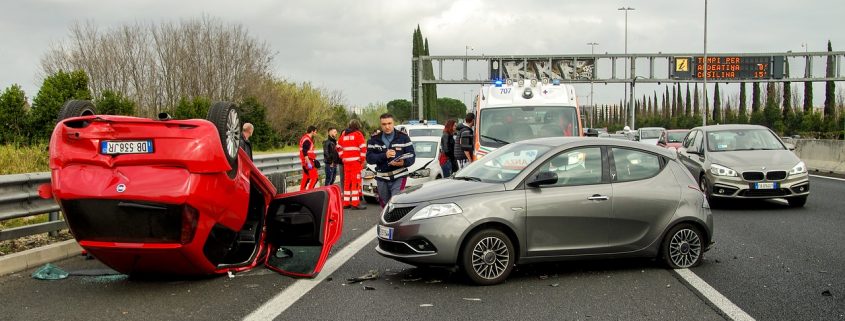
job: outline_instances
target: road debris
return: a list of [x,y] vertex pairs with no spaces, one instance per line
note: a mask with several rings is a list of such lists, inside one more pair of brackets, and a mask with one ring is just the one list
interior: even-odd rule
[[826,297],[832,296],[832,294],[829,290],[825,290],[821,293],[823,297],[824,296],[828,296]]
[[357,283],[369,280],[374,280],[378,279],[379,275],[378,271],[376,270],[370,270],[367,274],[357,277],[347,279],[348,283],[351,284]]
[[432,307],[435,305],[431,304],[420,304],[419,307]]
[[376,288],[371,286],[364,286],[364,290],[376,290]]
[[552,287],[559,287],[560,284],[558,283],[554,283],[549,285]]
[[35,279],[42,280],[57,280],[64,279],[68,277],[69,273],[54,265],[50,263],[48,263],[32,273],[31,277]]
[[470,301],[483,301],[479,298],[463,298],[463,300]]

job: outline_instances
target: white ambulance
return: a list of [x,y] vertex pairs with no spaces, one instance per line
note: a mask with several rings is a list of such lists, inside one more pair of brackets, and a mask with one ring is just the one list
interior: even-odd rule
[[476,118],[474,145],[476,158],[480,158],[499,147],[515,142],[533,138],[565,136],[583,136],[580,113],[574,87],[567,84],[562,84],[557,80],[542,80],[495,81],[492,85],[483,85],[477,96],[474,111]]

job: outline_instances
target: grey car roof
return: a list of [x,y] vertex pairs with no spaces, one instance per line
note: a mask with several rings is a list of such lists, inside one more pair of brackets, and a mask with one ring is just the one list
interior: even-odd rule
[[755,129],[764,129],[769,130],[769,128],[760,125],[744,124],[727,124],[723,125],[716,125],[700,126],[692,129],[694,129],[707,131],[732,130]]
[[586,137],[548,137],[525,140],[517,143],[546,145],[553,148],[562,147],[571,147],[587,145],[602,145],[617,146],[629,148],[639,149],[656,153],[672,159],[677,159],[677,154],[676,150],[653,146],[632,141],[608,138]]

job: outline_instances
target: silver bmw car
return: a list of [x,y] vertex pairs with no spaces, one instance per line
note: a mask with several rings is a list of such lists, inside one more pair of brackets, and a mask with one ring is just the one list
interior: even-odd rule
[[378,254],[417,266],[459,266],[475,284],[486,285],[504,282],[516,263],[592,258],[659,257],[671,268],[687,268],[700,264],[711,243],[713,223],[709,204],[694,179],[676,157],[674,151],[633,142],[612,139],[555,137],[527,140],[504,146],[464,168],[453,179],[439,180],[408,188],[391,200],[383,210],[378,228]]

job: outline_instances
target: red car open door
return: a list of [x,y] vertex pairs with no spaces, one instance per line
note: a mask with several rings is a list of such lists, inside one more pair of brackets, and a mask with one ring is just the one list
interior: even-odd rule
[[306,191],[276,195],[269,205],[267,213],[267,229],[266,240],[269,252],[265,264],[269,268],[285,275],[299,277],[314,277],[320,272],[328,257],[331,248],[340,237],[343,223],[343,212],[339,187],[333,185]]

